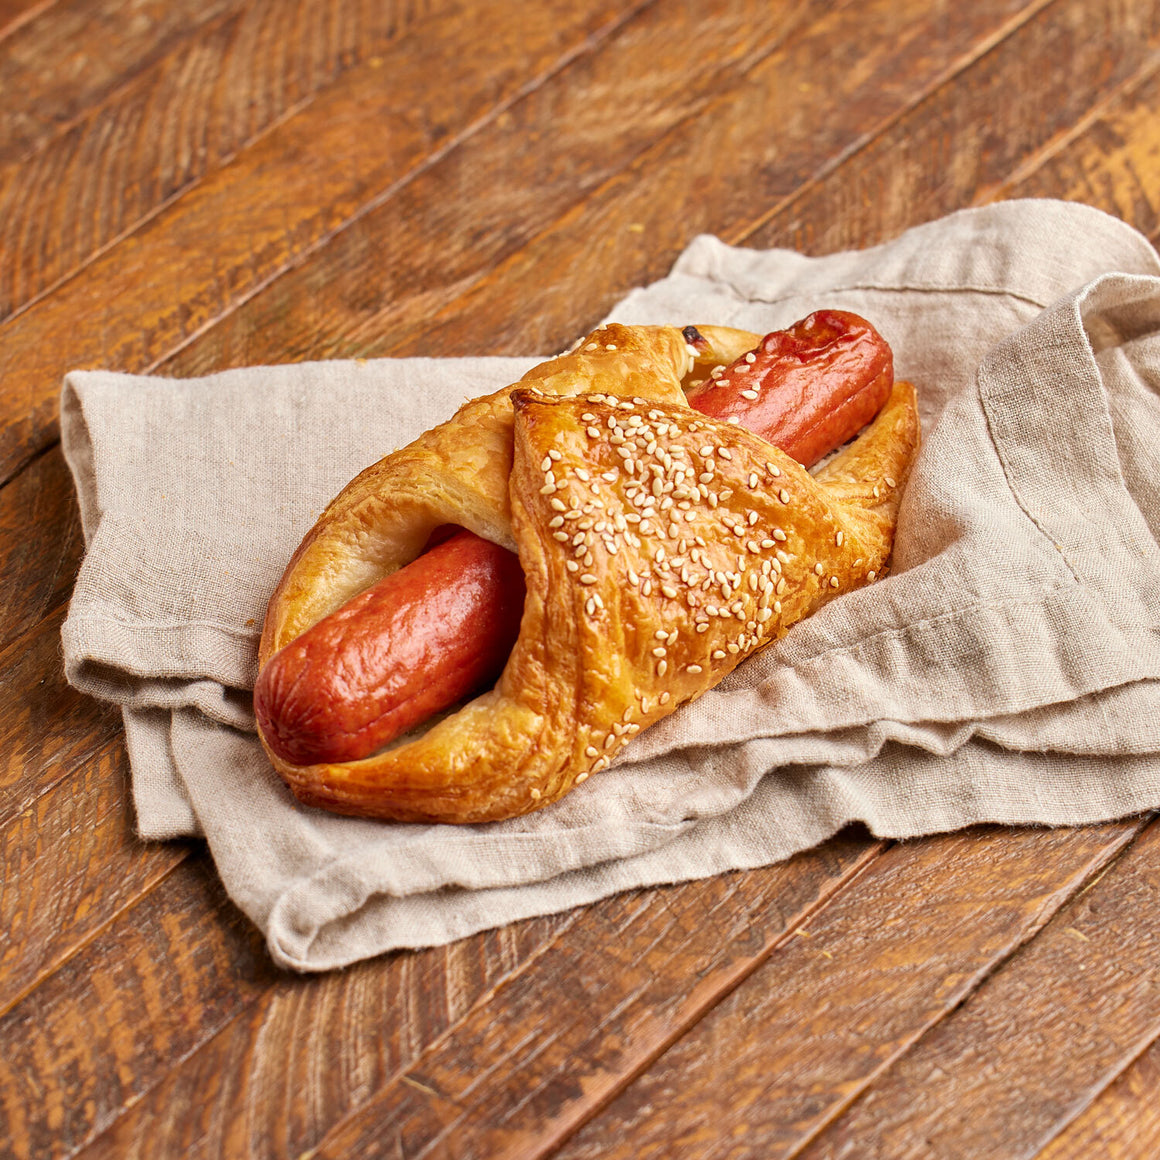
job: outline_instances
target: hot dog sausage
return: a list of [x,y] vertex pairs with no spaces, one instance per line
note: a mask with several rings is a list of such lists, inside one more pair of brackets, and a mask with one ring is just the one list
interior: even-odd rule
[[[523,575],[514,554],[463,529],[446,539],[448,529],[438,529],[424,554],[332,613],[276,654],[261,672],[254,694],[255,711],[267,743],[284,760],[301,765],[365,758],[455,701],[495,683],[518,636],[524,597]],[[788,329],[767,336],[758,347],[687,393],[690,406],[724,421],[733,418],[808,466],[853,436],[884,405],[893,381],[891,350],[874,328],[857,316],[841,311],[819,311]],[[684,334],[694,349],[708,346],[693,327]]]
[[769,333],[755,350],[687,394],[690,406],[722,421],[735,419],[808,467],[858,432],[884,405],[894,379],[891,349],[872,326],[856,315],[843,311],[821,309],[786,330]]
[[254,709],[268,742],[284,758],[297,764],[352,760],[366,756],[464,696],[496,682],[518,633],[524,599],[524,581],[516,555],[461,528],[406,567],[384,578],[289,644],[264,668],[255,690]]

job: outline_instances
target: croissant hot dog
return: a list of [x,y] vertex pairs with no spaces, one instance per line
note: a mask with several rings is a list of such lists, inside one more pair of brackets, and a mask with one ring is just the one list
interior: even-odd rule
[[[268,745],[285,761],[301,765],[363,759],[445,708],[496,681],[517,638],[524,597],[523,577],[515,556],[500,546],[461,529],[331,614],[281,650],[263,670],[255,691],[255,711]],[[682,332],[697,358],[685,389],[690,407],[725,421],[738,422],[808,467],[856,434],[884,405],[893,381],[891,348],[867,321],[846,312],[828,310],[815,313],[786,330],[770,334],[727,366],[717,362],[704,378],[696,379],[697,367],[721,356],[721,331],[715,347],[693,326]],[[551,456],[541,465],[551,471]]]
[[897,382],[874,424],[814,476],[759,436],[691,408],[681,386],[716,363],[728,363],[758,342],[758,336],[701,327],[708,353],[674,327],[608,326],[589,336],[576,351],[536,367],[519,384],[465,405],[456,416],[362,473],[330,505],[294,556],[269,606],[258,660],[263,671],[277,653],[347,602],[417,559],[435,527],[453,524],[517,553],[527,590],[518,638],[495,688],[367,759],[303,764],[284,759],[259,724],[272,763],[301,801],[348,813],[404,820],[468,822],[509,817],[538,808],[605,767],[634,734],[717,683],[742,660],[829,599],[882,573],[889,554],[899,495],[919,440],[913,388]]

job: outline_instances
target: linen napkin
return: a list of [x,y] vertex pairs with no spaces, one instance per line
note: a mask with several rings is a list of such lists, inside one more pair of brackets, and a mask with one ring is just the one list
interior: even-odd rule
[[626,888],[679,881],[782,859],[861,819],[875,834],[901,838],[983,822],[1065,824],[1107,819],[1160,806],[1160,260],[1144,237],[1091,207],[1025,200],[960,212],[872,249],[813,259],[785,250],[752,251],[697,237],[664,280],[628,295],[611,317],[625,323],[719,323],[767,333],[826,305],[866,315],[894,346],[897,373],[919,385],[925,444],[903,500],[891,576],[826,606],[703,697],[639,737],[617,763],[555,805],[515,821],[465,827],[391,824],[344,818],[297,806],[267,763],[254,735],[249,696],[265,603],[292,552],[323,506],[355,473],[477,395],[514,381],[536,358],[346,361],[244,369],[184,382],[95,371],[69,374],[62,393],[63,445],[76,481],[87,549],[62,637],[67,675],[78,688],[123,706],[139,834],[147,838],[204,834],[228,893],[263,931],[276,962],[300,970],[330,969],[389,949],[440,944],[484,928],[578,905]]

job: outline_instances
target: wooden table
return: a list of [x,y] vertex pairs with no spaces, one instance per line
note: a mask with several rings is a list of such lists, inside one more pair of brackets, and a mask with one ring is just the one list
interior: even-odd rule
[[418,953],[395,954],[323,977],[292,977],[273,968],[257,932],[226,898],[201,843],[146,844],[134,837],[120,715],[66,687],[58,634],[82,549],[73,489],[58,445],[57,396],[62,372],[83,365],[186,376],[236,365],[347,356],[529,352],[563,347],[631,287],[662,275],[694,233],[815,253],[875,243],[955,208],[1016,195],[1091,201],[1155,237],[1160,230],[1160,9],[1145,0],[866,0],[862,4],[727,0],[0,0],[0,645],[0,1156],[665,1157],[1134,1157],[1160,1156],[1160,829],[1147,818],[1071,830],[987,829],[896,845],[854,830],[784,865],[625,896]]

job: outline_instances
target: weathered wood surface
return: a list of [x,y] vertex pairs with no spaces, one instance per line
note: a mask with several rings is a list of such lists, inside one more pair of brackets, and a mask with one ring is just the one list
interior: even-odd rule
[[118,714],[69,690],[60,671],[59,627],[83,547],[55,418],[60,374],[79,364],[187,375],[248,363],[346,355],[557,350],[633,285],[660,276],[695,232],[816,252],[872,243],[954,208],[1010,195],[1088,200],[1157,237],[1160,222],[1160,7],[1144,0],[982,0],[975,4],[618,0],[520,5],[443,0],[0,1],[0,733],[0,1156],[326,1156],[1147,1156],[1156,1152],[1158,831],[1144,820],[1058,832],[983,830],[890,848],[854,831],[780,867],[637,894],[320,978],[294,979],[273,969],[255,932],[226,899],[198,842],[148,845],[135,840]]

